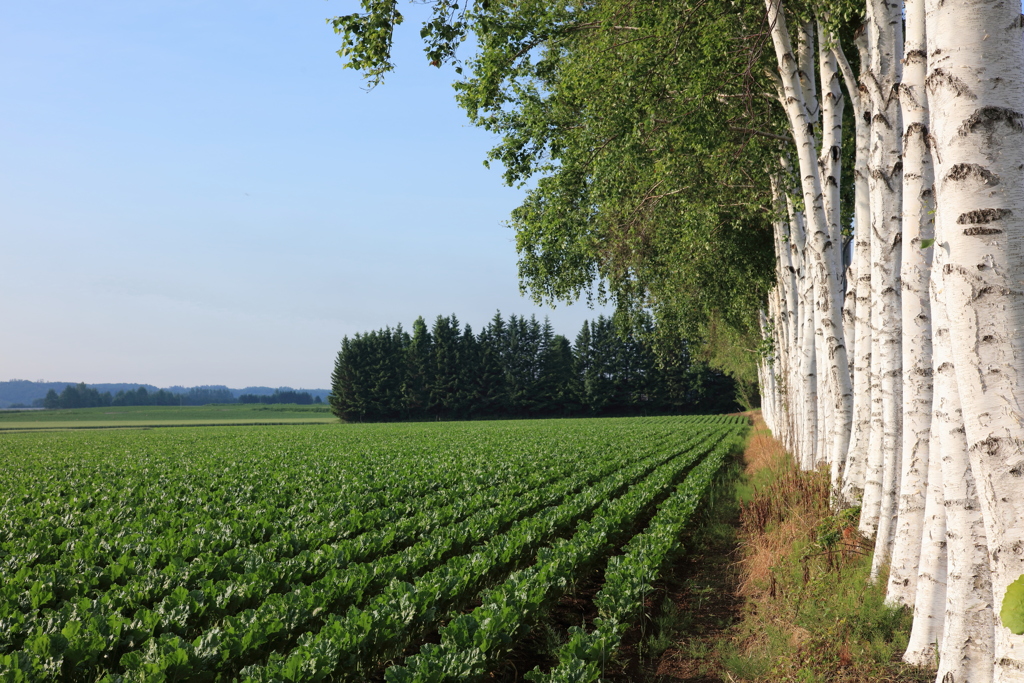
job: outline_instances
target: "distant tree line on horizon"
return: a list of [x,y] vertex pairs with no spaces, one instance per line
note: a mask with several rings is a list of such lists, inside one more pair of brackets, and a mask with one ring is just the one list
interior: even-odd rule
[[42,407],[48,409],[61,409],[132,406],[195,406],[212,404],[245,403],[291,403],[306,404],[321,403],[318,396],[315,400],[309,392],[283,391],[277,390],[271,395],[242,394],[237,400],[230,389],[218,387],[192,387],[187,392],[176,393],[161,389],[152,392],[143,386],[114,394],[99,391],[83,383],[68,385],[60,393],[50,388],[42,402]]
[[467,325],[462,329],[455,315],[438,317],[430,329],[421,316],[413,323],[411,335],[399,325],[343,338],[332,376],[332,392],[328,400],[334,414],[346,421],[368,421],[593,416],[730,412],[737,409],[732,379],[691,358],[685,343],[674,353],[657,356],[643,334],[618,334],[611,318],[600,316],[595,321],[585,321],[573,344],[563,335],[555,334],[549,321],[512,315],[505,321],[499,312],[478,335]]
[[255,394],[243,394],[238,397],[238,403],[247,404],[295,404],[302,405],[321,404],[323,400],[318,396],[314,397],[308,392],[303,392],[291,390],[275,390],[273,394],[269,395]]

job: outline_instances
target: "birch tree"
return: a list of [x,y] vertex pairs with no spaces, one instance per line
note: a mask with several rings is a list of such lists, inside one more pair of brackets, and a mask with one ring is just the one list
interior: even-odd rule
[[[812,259],[815,305],[822,328],[821,336],[826,342],[819,373],[825,371],[826,385],[834,400],[828,407],[828,415],[835,424],[848,425],[851,419],[852,403],[852,389],[842,323],[842,297],[834,270],[835,264],[834,251],[839,247],[831,242],[812,122],[808,117],[808,110],[801,84],[799,64],[794,52],[781,2],[765,0],[782,92],[782,101],[796,145],[802,196],[807,224],[807,236]],[[829,458],[845,459],[849,438],[848,429],[837,429],[831,438]]]
[[901,184],[902,180],[901,115],[897,96],[901,73],[900,59],[903,51],[902,1],[868,0],[866,20],[869,64],[865,83],[871,103],[870,159],[868,184],[871,204],[872,325],[872,398],[878,410],[874,423],[871,444],[873,459],[866,475],[861,530],[877,539],[872,574],[876,575],[880,565],[888,561],[899,471],[901,406],[900,386],[901,372],[901,327],[899,270],[901,246]]
[[[840,42],[836,41],[833,46],[855,112],[856,138],[855,165],[853,176],[855,184],[854,237],[855,248],[854,265],[856,280],[847,284],[855,294],[857,305],[855,309],[854,412],[851,427],[851,439],[844,466],[839,502],[846,505],[857,504],[863,495],[866,464],[868,458],[872,411],[871,376],[872,347],[871,312],[871,258],[870,201],[867,182],[870,147],[870,102],[866,89],[858,83]],[[862,80],[867,68],[867,37],[865,31],[859,31],[856,40]]]
[[[949,254],[943,273],[951,343],[973,477],[977,483],[988,546],[994,605],[1000,605],[1008,584],[1024,573],[1024,500],[1022,493],[1024,426],[1024,367],[1024,310],[1021,297],[1021,248],[1024,226],[1024,124],[1024,53],[1020,2],[951,2],[938,4],[930,15],[928,81],[936,159],[939,249]],[[1024,680],[1024,636],[1014,636],[1000,624],[996,625],[995,680]]]
[[902,457],[897,520],[893,544],[887,593],[889,602],[913,606],[922,544],[926,500],[924,494],[930,454],[932,399],[932,344],[930,288],[933,199],[931,152],[928,140],[928,102],[925,88],[926,66],[925,12],[924,0],[905,0],[906,36],[903,61],[904,69],[899,91],[904,130],[903,143],[902,241],[906,246],[901,255],[902,376],[903,392],[902,419]]

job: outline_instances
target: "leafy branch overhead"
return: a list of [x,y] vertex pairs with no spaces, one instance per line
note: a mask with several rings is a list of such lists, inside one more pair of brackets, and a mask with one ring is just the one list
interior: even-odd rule
[[[341,37],[341,47],[336,53],[345,60],[345,66],[362,72],[372,88],[383,83],[385,74],[394,70],[395,66],[391,59],[395,28],[403,23],[404,17],[398,9],[398,0],[361,0],[362,12],[339,16],[326,20]],[[419,35],[424,40],[426,56],[430,64],[436,67],[454,61],[458,46],[467,39],[469,25],[466,19],[467,8],[449,0],[436,0],[433,4],[433,17],[423,25]],[[456,72],[461,73],[461,67],[456,67]],[[479,5],[486,7],[486,0]]]
[[[622,312],[647,309],[680,337],[708,340],[712,320],[736,329],[744,347],[755,347],[759,336],[753,322],[772,282],[771,193],[766,170],[774,166],[787,130],[765,73],[771,55],[747,46],[762,20],[756,7],[737,12],[734,5],[718,0],[698,3],[498,1],[462,4],[435,1],[421,33],[430,63],[458,63],[465,75],[455,84],[457,100],[473,123],[499,136],[487,159],[503,166],[505,183],[529,188],[522,205],[513,211],[508,224],[516,231],[521,289],[536,301],[554,303],[586,297],[612,300]],[[389,69],[393,25],[386,22],[396,3],[363,3],[364,13],[335,19],[347,67],[361,69],[375,86]],[[475,52],[456,62],[456,48],[471,37]]]

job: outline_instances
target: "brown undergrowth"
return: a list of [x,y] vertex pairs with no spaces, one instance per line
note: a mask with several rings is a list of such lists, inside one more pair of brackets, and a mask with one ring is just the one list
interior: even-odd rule
[[869,582],[871,547],[857,532],[858,508],[835,512],[829,505],[830,483],[827,471],[801,472],[755,413],[755,425],[746,454],[745,478],[736,486],[739,498],[739,581],[736,590],[743,603],[742,612],[718,648],[726,680],[824,682],[929,681],[934,675],[901,663],[899,659],[905,649],[911,623],[909,610],[889,607],[884,602],[884,580]]

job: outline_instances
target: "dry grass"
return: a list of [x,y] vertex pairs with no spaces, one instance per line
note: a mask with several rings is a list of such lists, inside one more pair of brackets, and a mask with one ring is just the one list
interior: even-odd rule
[[907,613],[884,605],[884,582],[868,584],[869,547],[856,531],[857,511],[836,512],[829,507],[830,485],[827,471],[800,472],[779,442],[772,437],[757,412],[752,414],[754,429],[746,454],[746,482],[737,486],[740,499],[739,540],[740,549],[738,593],[744,603],[743,614],[718,649],[727,673],[722,680],[741,681],[921,681],[931,674],[898,663],[911,624]]
[[752,477],[762,470],[775,468],[789,461],[789,457],[781,443],[771,435],[762,418],[759,411],[745,413],[754,421],[747,447],[744,453],[745,474]]

